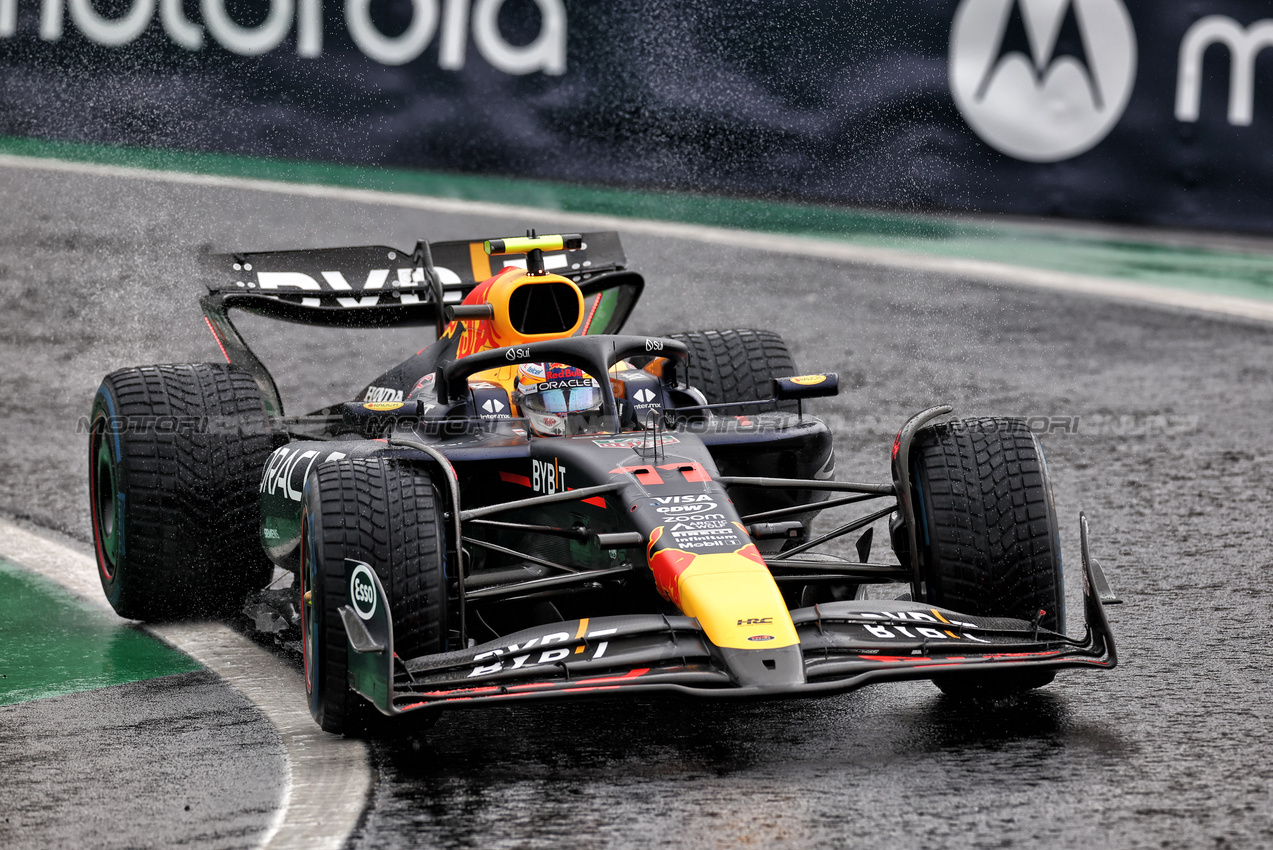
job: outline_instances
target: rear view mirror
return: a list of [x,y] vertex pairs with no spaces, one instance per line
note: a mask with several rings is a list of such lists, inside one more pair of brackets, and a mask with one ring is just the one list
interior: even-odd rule
[[776,400],[797,400],[838,395],[838,373],[824,373],[771,379],[773,395]]

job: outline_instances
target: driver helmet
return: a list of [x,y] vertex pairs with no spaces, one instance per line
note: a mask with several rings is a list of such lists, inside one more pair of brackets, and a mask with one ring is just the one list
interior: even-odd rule
[[576,367],[555,363],[527,363],[519,367],[513,399],[527,420],[533,432],[541,436],[561,436],[586,432],[590,420],[594,423],[600,421],[596,415],[601,410],[604,398],[600,384],[592,377]]

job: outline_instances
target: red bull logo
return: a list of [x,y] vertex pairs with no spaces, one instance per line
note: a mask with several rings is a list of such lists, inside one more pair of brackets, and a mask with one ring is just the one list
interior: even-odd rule
[[556,363],[550,363],[544,369],[544,376],[546,380],[561,380],[575,378],[585,378],[585,374],[581,369],[574,367]]

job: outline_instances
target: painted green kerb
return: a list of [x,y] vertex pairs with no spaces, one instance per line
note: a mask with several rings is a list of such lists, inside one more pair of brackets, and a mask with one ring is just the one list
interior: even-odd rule
[[54,583],[0,560],[0,706],[199,670],[199,664],[106,611],[83,604]]
[[545,210],[688,223],[813,238],[932,255],[993,261],[1018,266],[1121,279],[1210,293],[1273,300],[1273,255],[1103,238],[996,223],[965,222],[954,218],[848,209],[839,207],[665,192],[640,191],[535,180],[386,168],[7,137],[0,137],[0,153],[150,169],[377,190],[424,196],[525,206]]

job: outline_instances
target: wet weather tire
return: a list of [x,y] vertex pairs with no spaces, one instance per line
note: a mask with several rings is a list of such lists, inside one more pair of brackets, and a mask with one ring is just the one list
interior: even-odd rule
[[[781,336],[774,332],[762,330],[711,330],[673,333],[667,337],[685,343],[690,349],[687,383],[703,392],[709,404],[772,398],[771,378],[798,374],[793,358]],[[782,402],[774,409],[796,412],[796,402]]]
[[388,597],[385,601],[392,616],[395,654],[404,659],[444,650],[447,636],[444,529],[441,502],[429,473],[382,458],[340,459],[318,465],[310,474],[305,484],[301,555],[302,629],[306,686],[312,715],[324,730],[337,734],[361,734],[378,715],[373,707],[349,688],[347,636],[338,610],[346,604],[345,559],[366,563],[375,571]]
[[222,614],[267,582],[272,569],[260,545],[258,494],[261,471],[275,445],[259,388],[246,372],[224,364],[178,364],[123,369],[106,376],[97,392],[90,417],[90,496],[95,548],[103,590],[118,615],[150,621]]
[[[979,419],[934,426],[918,434],[912,448],[919,559],[929,603],[976,616],[1013,618],[1033,622],[1037,615],[1040,627],[1060,633],[1064,630],[1064,583],[1055,510],[1042,449],[1024,421],[1006,419]],[[934,679],[945,693],[964,695],[1011,693],[1045,685],[1053,679],[1052,671],[1016,670]]]

